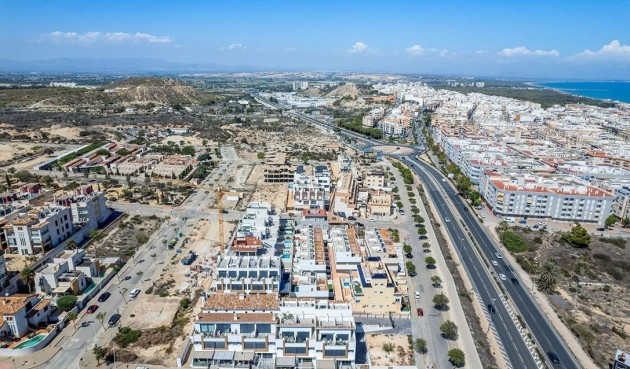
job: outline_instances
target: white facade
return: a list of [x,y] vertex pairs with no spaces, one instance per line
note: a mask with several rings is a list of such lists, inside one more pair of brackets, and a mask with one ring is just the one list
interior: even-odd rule
[[57,246],[68,238],[74,234],[74,229],[70,209],[66,207],[50,206],[32,208],[27,214],[22,214],[3,227],[4,232],[10,252],[25,255],[30,255],[42,253]]

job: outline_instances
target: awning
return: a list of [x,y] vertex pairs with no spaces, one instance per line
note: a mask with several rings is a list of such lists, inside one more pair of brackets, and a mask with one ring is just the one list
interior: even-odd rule
[[193,360],[196,359],[204,359],[208,360],[212,359],[213,356],[215,352],[214,350],[204,350],[202,351],[194,351],[192,356]]
[[296,367],[296,358],[294,357],[277,357],[276,360],[276,366],[289,367]]
[[213,358],[213,360],[224,360],[228,361],[233,360],[234,354],[234,352],[232,351],[215,351]]
[[255,356],[254,352],[250,351],[244,351],[240,352],[235,352],[234,355],[234,361],[253,361]]
[[335,361],[333,360],[317,360],[317,364],[316,365],[318,369],[335,369]]

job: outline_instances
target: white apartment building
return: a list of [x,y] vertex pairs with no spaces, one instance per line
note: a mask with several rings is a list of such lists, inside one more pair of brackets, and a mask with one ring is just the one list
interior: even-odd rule
[[69,208],[56,206],[34,207],[25,214],[20,214],[14,219],[3,226],[3,231],[9,248],[9,252],[24,255],[31,255],[43,253],[57,246],[75,233],[72,221],[72,216]]
[[65,195],[57,197],[54,202],[61,206],[66,206],[70,208],[73,222],[80,225],[87,225],[89,229],[97,229],[98,225],[106,221],[111,214],[111,210],[106,205],[106,200],[104,192],[94,192],[91,184],[77,188],[74,195]]
[[280,289],[281,269],[280,257],[261,257],[239,256],[231,255],[226,257],[219,256],[217,260],[217,269],[216,274],[217,278],[212,281],[210,290],[219,293],[227,293],[268,294],[278,294]]
[[48,263],[40,270],[35,273],[35,282],[36,292],[40,294],[45,294],[64,295],[68,294],[79,295],[88,285],[88,278],[93,278],[98,276],[97,264],[87,259],[84,250],[67,250],[59,256],[53,259],[52,262]]
[[495,213],[504,216],[547,218],[564,221],[585,222],[596,223],[602,225],[610,213],[614,198],[611,193],[585,183],[577,181],[574,177],[548,176],[537,176],[525,174],[503,174],[486,171],[480,181],[480,193]]
[[292,199],[292,206],[290,206],[293,210],[312,209],[327,209],[330,191],[330,175],[327,170],[319,173],[312,177],[302,171],[295,171],[293,182],[289,184],[289,192]]
[[293,89],[293,91],[296,91],[308,89],[309,85],[309,82],[307,81],[294,81],[292,85]]
[[27,334],[29,330],[29,323],[33,325],[37,325],[42,322],[46,323],[52,310],[48,300],[41,300],[37,295],[31,294],[16,294],[9,296],[4,296],[0,298],[0,336],[16,338],[20,338]]
[[324,233],[321,227],[308,226],[301,229],[299,234],[295,234],[292,268],[291,273],[292,275],[290,296],[298,298],[329,298],[333,292],[329,290],[328,284],[327,265],[325,256]]
[[278,234],[279,216],[275,212],[270,203],[266,202],[252,202],[247,207],[244,214],[235,231],[236,237],[254,237],[260,239],[267,248],[274,248]]
[[193,349],[191,356],[191,367],[244,368],[256,367],[265,369],[282,368],[294,368],[331,369],[354,364],[356,349],[356,327],[349,302],[330,302],[326,299],[292,300],[280,300],[274,295],[222,295],[209,295],[206,302],[194,323],[194,327],[190,337]]

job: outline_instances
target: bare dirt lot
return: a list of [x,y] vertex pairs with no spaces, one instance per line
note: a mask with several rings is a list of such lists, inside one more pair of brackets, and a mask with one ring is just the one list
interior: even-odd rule
[[561,239],[561,235],[516,228],[516,232],[524,238],[532,251],[517,254],[517,259],[526,271],[535,274],[541,263],[553,259],[559,267],[558,280],[556,294],[547,296],[561,318],[576,336],[586,351],[600,367],[607,367],[610,358],[614,353],[614,349],[627,347],[630,334],[630,298],[626,292],[630,287],[630,277],[626,274],[630,266],[630,255],[626,249],[628,245],[626,240],[594,237],[587,248],[576,248]]
[[374,366],[399,366],[414,365],[414,356],[412,347],[410,347],[408,336],[404,335],[384,334],[377,333],[375,334],[366,334],[367,345],[371,363]]
[[134,216],[124,215],[113,225],[107,230],[102,233],[93,241],[87,247],[88,252],[93,253],[98,257],[110,257],[114,256],[126,259],[132,256],[135,251],[141,244],[145,243],[148,239],[158,228],[162,220],[156,216],[145,217],[137,215]]

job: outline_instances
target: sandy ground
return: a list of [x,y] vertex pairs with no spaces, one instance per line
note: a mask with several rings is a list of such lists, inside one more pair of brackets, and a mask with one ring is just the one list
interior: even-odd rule
[[394,154],[407,155],[411,154],[413,151],[412,149],[405,147],[400,148],[396,146],[377,146],[373,148],[375,149],[374,150],[382,151],[384,153]]
[[63,137],[67,139],[80,139],[79,132],[83,131],[85,128],[73,127],[63,127],[59,125],[54,125],[47,128],[41,128],[41,132],[42,131],[52,136],[59,136]]
[[163,144],[164,144],[170,141],[178,144],[181,142],[179,141],[184,141],[186,145],[198,146],[202,146],[203,144],[203,139],[197,137],[192,135],[171,135],[164,139],[163,140]]
[[[409,346],[407,335],[381,334],[367,334],[366,337],[370,358],[372,366],[389,366],[414,365],[414,359],[413,352]],[[386,343],[391,343],[396,346],[393,352],[387,353],[384,351],[383,346]]]
[[133,329],[142,329],[153,328],[161,326],[170,326],[176,313],[181,297],[161,297],[153,294],[149,295],[142,291],[140,301],[136,304],[134,309],[130,314],[135,314],[135,318],[128,318],[127,322]]
[[19,272],[29,265],[37,259],[37,257],[30,261],[28,260],[27,256],[15,254],[10,254],[6,253],[4,256],[7,271],[14,271]]
[[257,189],[252,198],[252,201],[263,201],[271,203],[273,207],[275,207],[279,213],[286,211],[286,206],[288,190],[288,184],[262,184],[258,186],[257,185]]
[[[28,143],[14,143],[8,144],[3,142],[0,146],[0,161],[3,161],[11,159],[17,154],[25,152],[31,152],[33,147],[39,146],[35,142],[34,144]],[[47,156],[43,156],[35,159],[41,159],[41,161],[47,159]]]

